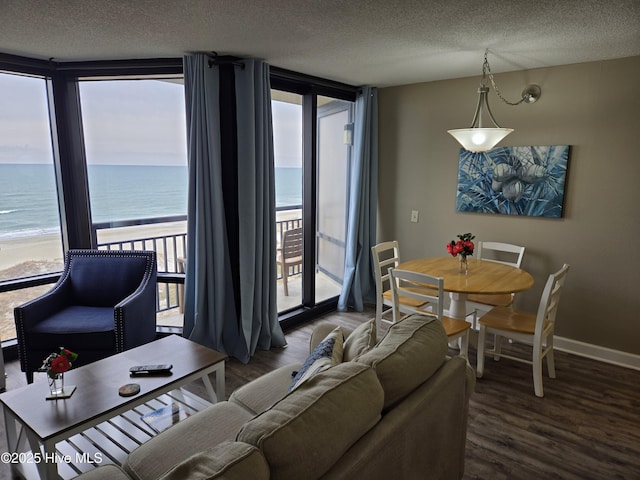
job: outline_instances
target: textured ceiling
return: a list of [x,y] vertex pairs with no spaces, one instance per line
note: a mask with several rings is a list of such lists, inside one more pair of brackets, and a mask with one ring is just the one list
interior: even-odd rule
[[485,47],[490,49],[489,61],[494,72],[509,71],[640,55],[640,0],[421,0],[82,0],[0,0],[0,52],[10,54],[61,61],[177,57],[189,52],[212,51],[224,54],[262,58],[275,66],[356,85],[386,86],[480,75]]

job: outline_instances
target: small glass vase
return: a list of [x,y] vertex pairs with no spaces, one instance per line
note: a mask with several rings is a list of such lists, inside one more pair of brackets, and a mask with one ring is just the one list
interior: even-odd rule
[[47,400],[64,399],[69,398],[73,394],[76,389],[76,385],[67,385],[65,388],[64,377],[64,373],[60,373],[54,378],[48,377],[50,394],[46,398]]
[[49,381],[50,395],[53,397],[58,397],[63,395],[64,389],[64,373],[60,373],[54,378],[49,377]]
[[463,255],[459,255],[459,273],[463,274],[467,274],[468,272],[468,261],[467,257]]

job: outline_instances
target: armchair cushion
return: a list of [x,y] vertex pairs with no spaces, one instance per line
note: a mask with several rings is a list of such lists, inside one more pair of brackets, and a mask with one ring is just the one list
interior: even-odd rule
[[78,334],[82,334],[82,345],[83,349],[101,348],[105,345],[114,344],[115,340],[113,308],[108,308],[81,306],[69,306],[38,323],[31,329],[30,344],[33,348],[51,348],[52,338],[56,339],[57,345],[63,346],[75,343]]
[[[144,278],[147,261],[144,257],[125,256],[119,257],[110,257],[106,262],[104,256],[84,256],[81,261],[75,259],[70,262],[69,275],[71,282],[71,293],[70,304],[112,308],[136,291],[140,284],[140,280]],[[96,279],[101,279],[97,283]]]

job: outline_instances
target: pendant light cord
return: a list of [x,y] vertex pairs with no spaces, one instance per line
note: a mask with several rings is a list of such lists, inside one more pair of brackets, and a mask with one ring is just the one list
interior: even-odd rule
[[488,49],[485,50],[483,69],[483,75],[482,84],[485,85],[486,74],[488,74],[491,84],[496,93],[501,100],[507,104],[513,106],[519,105],[521,103],[526,99],[523,97],[517,102],[511,102],[504,98],[497,86],[495,82],[493,74],[491,71],[487,56],[488,56]]

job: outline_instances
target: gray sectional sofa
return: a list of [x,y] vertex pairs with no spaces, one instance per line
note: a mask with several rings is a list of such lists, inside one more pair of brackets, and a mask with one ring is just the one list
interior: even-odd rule
[[[104,466],[78,477],[84,480],[114,479],[164,480],[205,479],[247,480],[278,479],[297,480],[332,479],[460,479],[463,475],[469,397],[475,385],[475,374],[462,357],[447,358],[447,337],[439,322],[423,316],[412,316],[391,326],[384,338],[376,342],[374,321],[367,322],[351,332],[339,328],[341,335],[329,357],[332,367],[326,364],[290,391],[293,372],[300,370],[301,365],[289,365],[269,373],[236,390],[229,399],[211,406],[161,433],[131,453],[122,467]],[[321,342],[336,332],[335,326],[324,323],[317,327],[311,339],[311,350],[317,354]],[[305,362],[313,368],[321,362]]]

